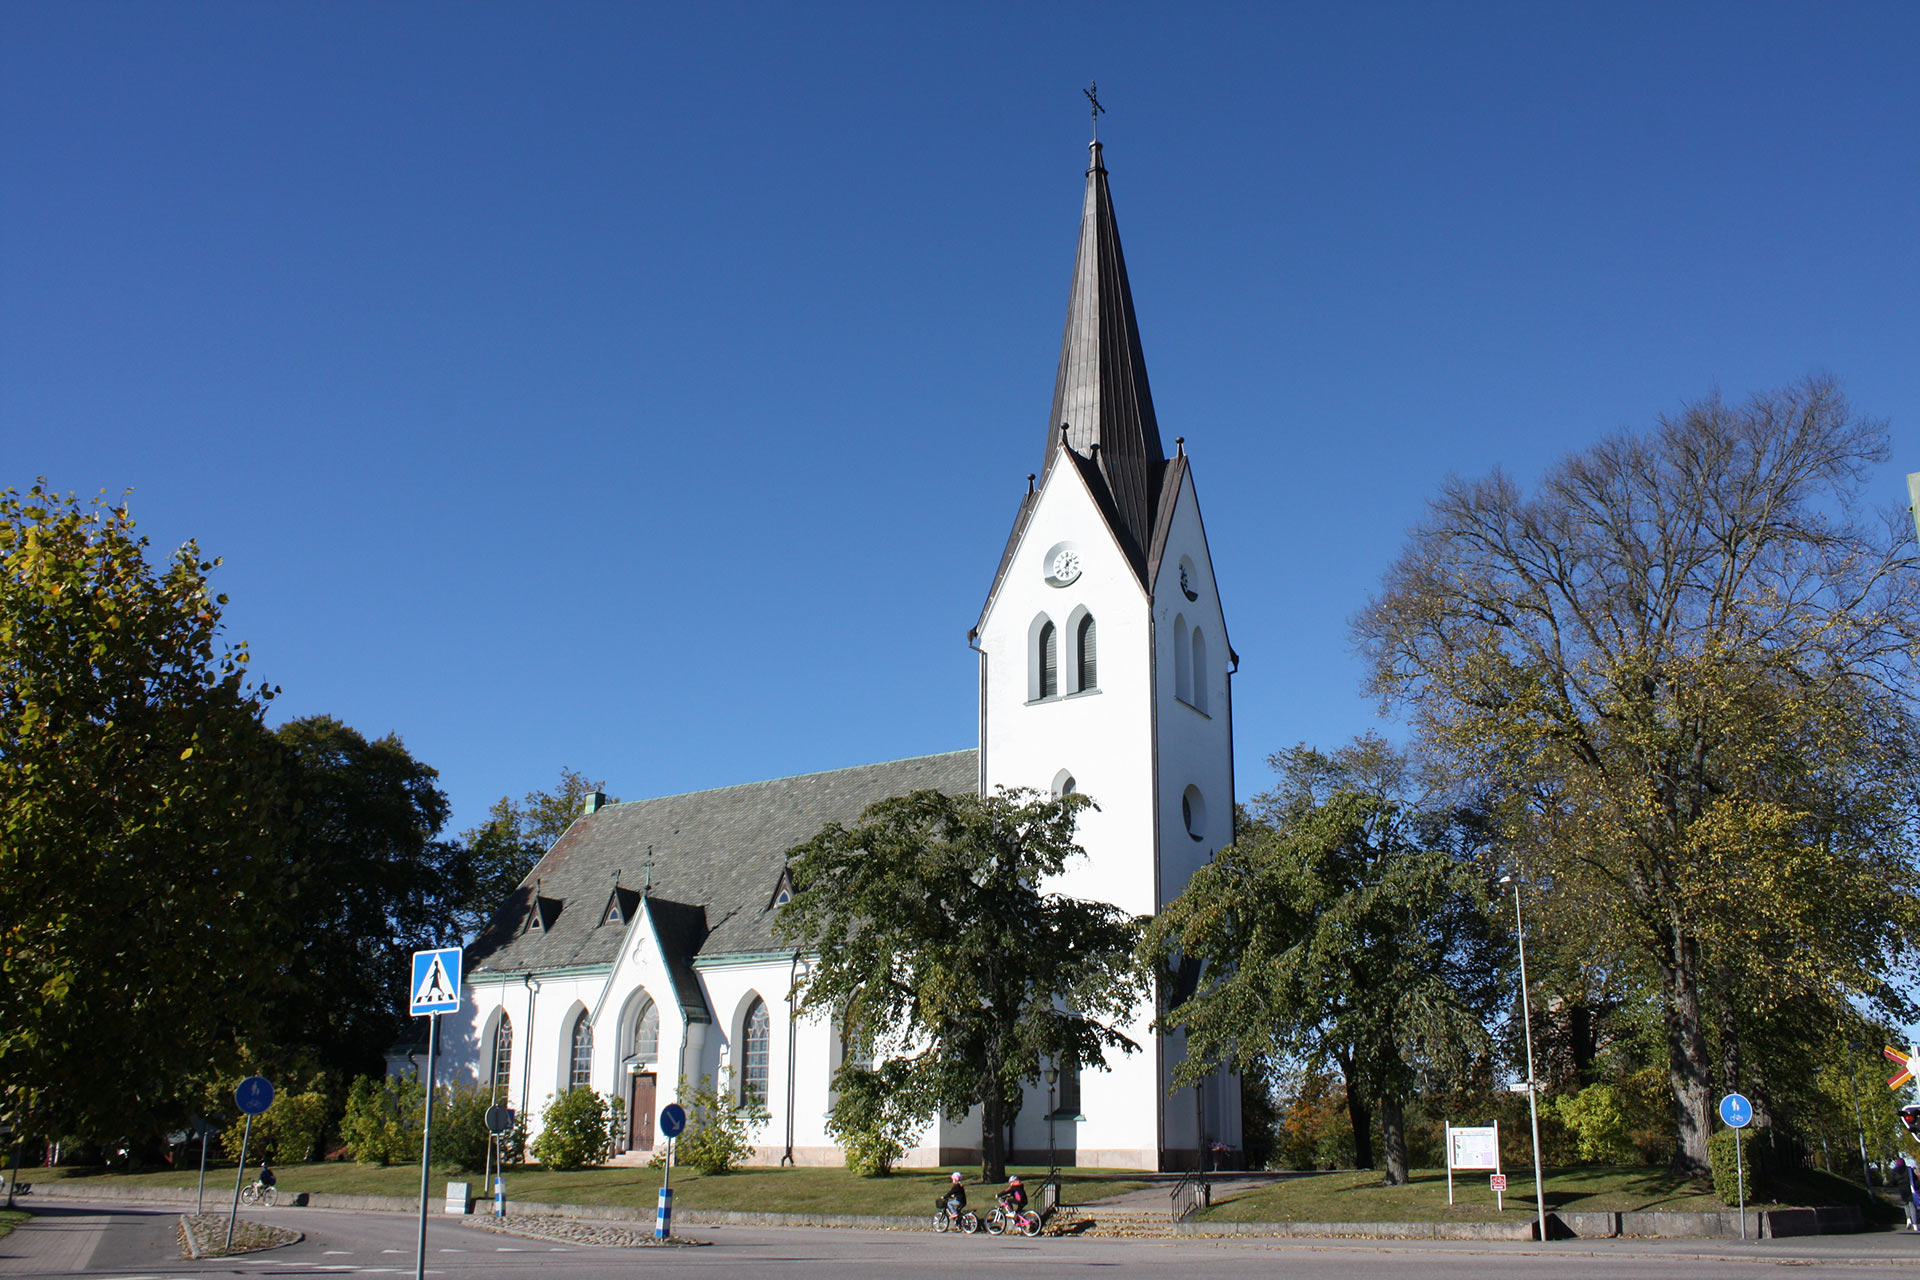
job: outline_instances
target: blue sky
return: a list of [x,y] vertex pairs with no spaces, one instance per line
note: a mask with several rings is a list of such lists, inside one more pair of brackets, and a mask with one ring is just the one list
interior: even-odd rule
[[626,799],[973,745],[977,668],[965,640],[1044,438],[1083,180],[1088,78],[1111,110],[1101,127],[1163,434],[1187,436],[1240,670],[1234,688],[1241,795],[1264,788],[1269,751],[1393,726],[1363,697],[1347,628],[1442,478],[1503,466],[1529,480],[1558,457],[1718,389],[1732,398],[1825,371],[1892,428],[1896,452],[1874,496],[1895,507],[1920,459],[1920,8],[1909,4],[1569,5],[333,5],[17,4],[0,7],[0,485],[132,492],[136,519],[161,548],[191,537],[223,558],[229,628],[282,693],[275,717],[328,712],[372,735],[394,731],[441,774],[461,828],[572,764]]

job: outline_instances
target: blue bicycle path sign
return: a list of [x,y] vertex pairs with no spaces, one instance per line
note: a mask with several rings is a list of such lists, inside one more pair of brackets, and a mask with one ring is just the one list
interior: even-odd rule
[[262,1114],[271,1106],[275,1092],[273,1086],[263,1077],[256,1075],[245,1079],[236,1090],[235,1097],[238,1108],[246,1115],[253,1116]]
[[459,1010],[460,1002],[462,952],[459,947],[413,952],[409,1007],[411,1017]]
[[1747,1126],[1753,1118],[1753,1111],[1750,1101],[1741,1093],[1731,1093],[1722,1098],[1719,1107],[1720,1117],[1727,1126],[1737,1129]]

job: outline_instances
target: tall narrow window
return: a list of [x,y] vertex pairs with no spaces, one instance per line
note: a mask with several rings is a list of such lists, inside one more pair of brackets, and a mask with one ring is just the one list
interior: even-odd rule
[[513,1035],[512,1025],[507,1015],[502,1011],[495,1033],[493,1047],[492,1088],[496,1094],[508,1090],[511,1080],[511,1062]]
[[1077,1067],[1062,1069],[1059,1075],[1057,1103],[1054,1115],[1062,1117],[1071,1117],[1080,1115],[1082,1106],[1080,1069]]
[[1055,697],[1059,692],[1058,636],[1056,627],[1049,621],[1043,625],[1039,637],[1039,698]]
[[1175,695],[1181,700],[1191,703],[1193,686],[1192,671],[1191,636],[1183,615],[1176,615],[1172,635],[1175,663]]
[[1203,712],[1207,710],[1207,647],[1202,632],[1195,626],[1191,638],[1191,677],[1192,695],[1190,701],[1195,708]]
[[583,1009],[576,1017],[571,1035],[570,1063],[568,1077],[568,1090],[591,1087],[592,1030],[587,1012]]
[[770,1019],[766,1003],[756,995],[743,1020],[741,1099],[743,1103],[766,1103],[770,1047]]
[[656,1062],[658,1055],[659,1015],[657,1006],[649,998],[636,1023],[632,1049],[632,1058],[636,1063],[649,1064]]
[[1094,617],[1090,613],[1079,622],[1076,637],[1076,657],[1078,673],[1078,691],[1084,691],[1098,688],[1097,667],[1097,631]]

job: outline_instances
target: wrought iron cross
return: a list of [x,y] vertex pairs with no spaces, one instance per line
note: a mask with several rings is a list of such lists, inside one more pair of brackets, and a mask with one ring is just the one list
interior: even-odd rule
[[1097,126],[1098,116],[1105,113],[1106,109],[1099,103],[1097,96],[1097,81],[1090,80],[1089,88],[1082,91],[1090,103],[1093,128],[1093,137],[1097,142]]

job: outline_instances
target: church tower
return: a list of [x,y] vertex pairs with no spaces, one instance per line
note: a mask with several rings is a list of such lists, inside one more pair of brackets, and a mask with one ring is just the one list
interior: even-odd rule
[[[1083,815],[1078,835],[1089,856],[1062,876],[1059,890],[1147,916],[1179,895],[1191,874],[1234,836],[1230,675],[1234,664],[1184,441],[1167,457],[1157,422],[1099,141],[1091,143],[1079,239],[1042,466],[1030,483],[971,641],[980,654],[981,785],[987,792],[999,786],[1084,792],[1100,807]],[[1198,1090],[1167,1091],[1183,1045],[1152,1033],[1150,1005],[1124,1030],[1142,1049],[1062,1084],[1055,1128],[1062,1164],[1187,1168],[1207,1142],[1240,1143],[1239,1093],[1223,1073]],[[1014,1139],[1022,1150],[1046,1150],[1045,1089],[1023,1109]]]

